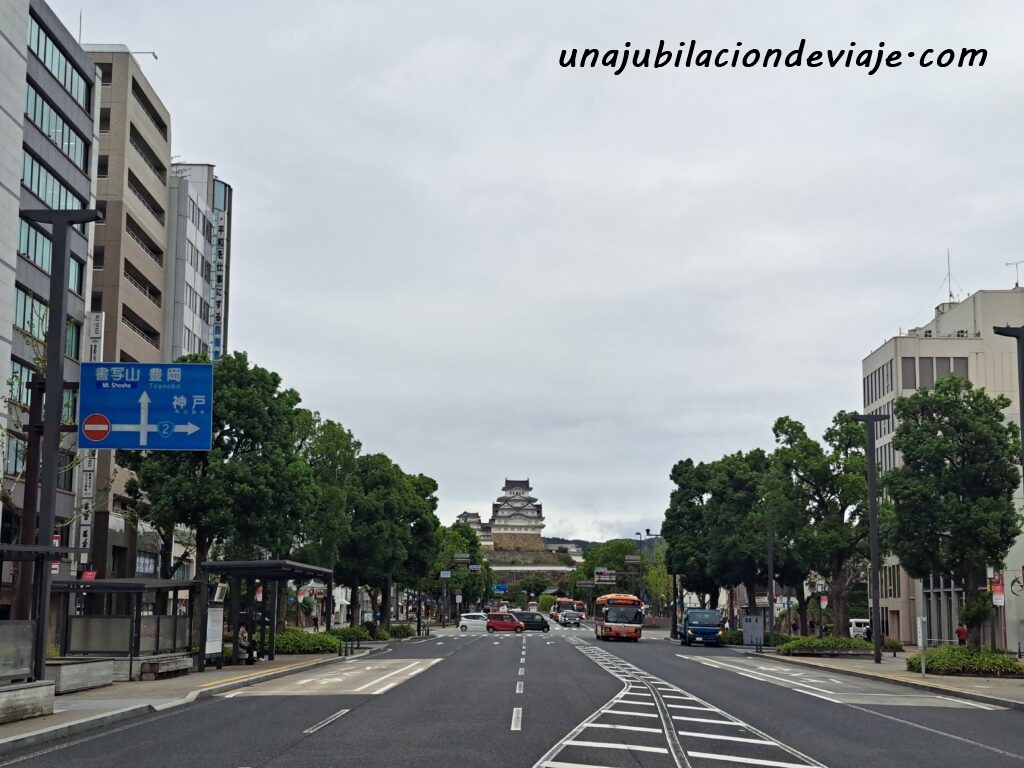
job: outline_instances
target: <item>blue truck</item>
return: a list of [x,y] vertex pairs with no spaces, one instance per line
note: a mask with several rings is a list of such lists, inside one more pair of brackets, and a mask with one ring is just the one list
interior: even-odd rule
[[693,644],[710,645],[721,645],[723,641],[724,617],[717,610],[695,609],[690,609],[684,612],[681,630],[681,645],[689,646]]

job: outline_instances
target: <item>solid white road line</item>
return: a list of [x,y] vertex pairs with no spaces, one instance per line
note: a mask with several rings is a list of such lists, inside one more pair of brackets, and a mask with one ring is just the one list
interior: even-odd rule
[[579,741],[573,740],[564,743],[568,746],[576,746],[602,748],[647,752],[661,754],[668,754],[668,749],[663,747],[655,747],[639,745],[619,744],[613,743],[599,742]]
[[656,718],[659,716],[655,713],[639,712],[626,711],[610,709],[603,709],[599,711],[603,714],[613,714],[635,716],[641,717]]
[[653,728],[638,726],[620,725],[616,724],[590,723],[585,727],[635,731],[642,732],[657,733],[661,734],[663,732],[661,728]]
[[399,669],[382,676],[354,690],[353,692],[358,692],[378,684],[385,679],[417,666],[420,662],[416,661],[408,665]]
[[799,688],[793,688],[794,691],[797,692],[834,703],[838,704],[843,703],[837,699],[826,696],[806,690]]
[[592,764],[584,764],[572,763],[557,761],[549,761],[542,763],[541,768],[605,768],[605,767]]
[[666,707],[670,709],[696,710],[703,711],[717,711],[715,708],[706,706],[687,705],[671,704],[666,704]]
[[745,723],[729,720],[704,718],[680,716],[673,716],[672,719],[674,720],[690,722],[699,722],[726,725],[731,725],[741,727],[746,727]]
[[310,734],[315,732],[321,728],[333,722],[350,711],[347,709],[342,709],[325,719],[315,725],[308,728],[303,731],[304,734]]
[[698,738],[758,744],[775,746],[775,742],[769,740],[732,736],[711,734],[707,733],[684,731],[677,731],[678,735]]
[[522,719],[522,712],[523,710],[520,706],[513,709],[511,725],[511,731],[521,731]]
[[769,766],[773,768],[807,768],[807,764],[768,760],[719,754],[687,751],[687,757],[701,758],[726,762],[743,763],[744,765],[759,766]]

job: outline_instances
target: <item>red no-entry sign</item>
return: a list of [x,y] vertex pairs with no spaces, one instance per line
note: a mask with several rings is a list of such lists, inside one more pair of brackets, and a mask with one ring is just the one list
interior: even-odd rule
[[102,414],[95,413],[90,415],[84,420],[82,429],[84,434],[89,440],[96,441],[100,441],[107,437],[110,432],[110,421]]

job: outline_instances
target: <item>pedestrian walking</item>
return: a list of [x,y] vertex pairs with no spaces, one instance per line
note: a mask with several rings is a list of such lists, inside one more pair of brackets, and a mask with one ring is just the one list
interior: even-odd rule
[[318,614],[314,612],[312,619],[314,632],[319,632],[319,619]]
[[956,628],[955,633],[958,641],[958,645],[962,646],[966,645],[968,634],[968,630],[961,621]]
[[870,623],[864,628],[864,638],[867,642],[871,642],[872,638],[872,628]]

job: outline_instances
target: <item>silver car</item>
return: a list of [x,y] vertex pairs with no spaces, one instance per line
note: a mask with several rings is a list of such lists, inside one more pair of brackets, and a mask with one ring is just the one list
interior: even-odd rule
[[474,613],[465,613],[460,615],[459,628],[462,631],[478,631],[482,632],[486,631],[486,626],[488,618],[486,613],[472,612]]
[[562,626],[568,626],[573,625],[577,627],[581,627],[580,620],[580,614],[575,611],[568,610],[560,612],[560,622]]

